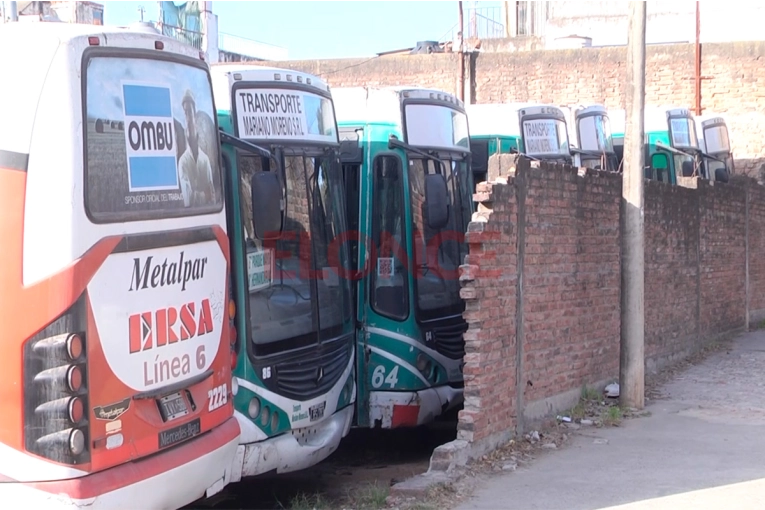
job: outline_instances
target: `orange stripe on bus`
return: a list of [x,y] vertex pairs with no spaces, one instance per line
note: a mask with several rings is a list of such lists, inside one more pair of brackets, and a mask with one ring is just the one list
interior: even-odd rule
[[232,417],[222,424],[208,433],[155,456],[123,464],[82,478],[52,482],[30,483],[26,486],[54,494],[64,493],[75,499],[89,499],[125,487],[138,483],[184,465],[212,452],[235,440],[240,433],[240,429],[236,419]]
[[0,441],[22,451],[23,409],[22,343],[44,328],[70,307],[85,289],[89,281],[120,241],[122,236],[109,237],[99,241],[80,258],[58,273],[27,287],[23,286],[23,243],[26,173],[0,169],[0,202],[4,211],[0,217],[0,241],[2,248],[0,255],[0,322],[3,340],[0,344],[0,360],[10,360],[3,365],[3,377],[0,383],[0,401],[5,404],[0,417]]

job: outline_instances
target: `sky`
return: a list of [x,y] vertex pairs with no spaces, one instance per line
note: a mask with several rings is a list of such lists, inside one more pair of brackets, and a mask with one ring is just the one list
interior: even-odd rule
[[[312,59],[366,57],[381,52],[415,46],[417,41],[440,40],[449,35],[458,22],[458,1],[306,1],[296,2],[283,0],[247,2],[213,1],[212,11],[218,15],[219,31],[287,48],[291,59]],[[158,19],[158,2],[142,1],[117,2],[105,0],[104,23],[111,25],[124,25],[140,20],[139,8],[143,6],[145,10],[144,19],[148,21]],[[477,3],[482,7],[496,7],[502,2],[463,2],[464,6]]]

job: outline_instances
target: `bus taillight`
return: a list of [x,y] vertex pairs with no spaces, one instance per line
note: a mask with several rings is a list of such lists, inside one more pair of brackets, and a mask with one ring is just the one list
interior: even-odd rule
[[84,298],[82,298],[60,317],[24,344],[24,430],[25,446],[28,451],[57,462],[73,465],[89,462],[90,456],[88,445],[88,411],[86,343],[84,321]]

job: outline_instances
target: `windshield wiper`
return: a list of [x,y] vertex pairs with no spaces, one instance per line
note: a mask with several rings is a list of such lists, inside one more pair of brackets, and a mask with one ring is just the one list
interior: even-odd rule
[[[392,134],[389,139],[388,146],[389,149],[399,148],[408,152],[412,152],[432,161],[442,167],[444,163],[438,158],[424,151],[418,149],[406,143],[399,140]],[[442,168],[442,173],[444,169]]]
[[237,148],[248,152],[257,154],[263,157],[271,159],[272,155],[270,151],[264,148],[229,134],[219,128],[219,136],[221,143],[227,143]]

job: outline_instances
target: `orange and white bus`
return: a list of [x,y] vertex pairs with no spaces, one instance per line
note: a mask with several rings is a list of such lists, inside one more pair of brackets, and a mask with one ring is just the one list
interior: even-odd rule
[[116,508],[175,509],[221,490],[228,482],[228,470],[237,447],[240,430],[232,413],[231,372],[235,338],[228,285],[229,259],[216,118],[208,67],[199,51],[153,32],[57,23],[11,24],[0,27],[0,46],[3,50],[0,79],[0,326],[0,502],[7,508]]

